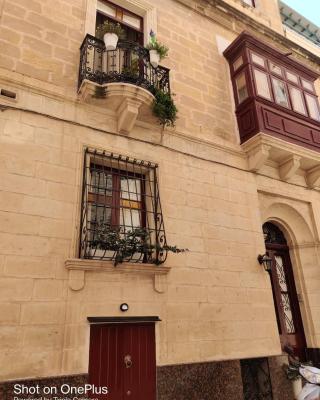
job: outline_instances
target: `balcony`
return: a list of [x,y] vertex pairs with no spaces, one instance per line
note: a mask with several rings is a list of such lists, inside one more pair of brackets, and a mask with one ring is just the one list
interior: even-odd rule
[[151,108],[154,98],[153,93],[157,89],[170,94],[169,75],[169,69],[161,66],[154,68],[149,62],[149,50],[135,43],[119,40],[116,50],[106,51],[103,41],[93,36],[87,34],[80,48],[80,58],[78,92],[80,99],[85,102],[104,107],[116,115],[118,124],[118,133],[129,134],[132,130],[138,118],[146,120],[152,119]]
[[226,50],[224,54],[229,63],[236,106],[236,113],[240,135],[241,145],[248,157],[248,165],[250,170],[257,171],[269,160],[278,165],[280,179],[288,180],[299,170],[304,173],[307,184],[311,187],[320,187],[320,110],[314,82],[318,77],[318,73],[286,54],[247,33],[243,32]]

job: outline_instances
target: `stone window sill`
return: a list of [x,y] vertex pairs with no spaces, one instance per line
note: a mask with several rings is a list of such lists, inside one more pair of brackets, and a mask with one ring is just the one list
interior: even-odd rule
[[66,269],[69,270],[69,288],[76,291],[83,289],[85,285],[85,272],[97,272],[122,273],[133,273],[153,275],[154,277],[154,288],[158,293],[162,293],[166,291],[166,276],[169,272],[171,268],[163,265],[128,263],[124,263],[114,266],[113,261],[108,261],[84,259],[79,259],[76,258],[72,259],[67,259],[65,262]]

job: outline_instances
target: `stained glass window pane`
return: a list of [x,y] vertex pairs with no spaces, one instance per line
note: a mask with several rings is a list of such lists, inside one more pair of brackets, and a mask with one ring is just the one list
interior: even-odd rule
[[246,74],[242,73],[236,79],[236,85],[237,89],[238,97],[239,104],[243,102],[248,96],[248,92],[247,87],[245,75]]
[[312,82],[308,81],[304,79],[301,79],[302,85],[305,89],[312,91],[313,91],[313,86]]
[[272,81],[274,90],[275,99],[276,103],[280,105],[285,107],[289,107],[289,103],[285,85],[285,83],[277,79],[273,78],[272,77]]
[[265,67],[265,63],[264,59],[255,53],[251,53],[252,60],[254,63],[263,67]]
[[288,71],[286,71],[286,76],[288,80],[294,83],[298,84],[299,80],[298,82],[298,77],[294,74]]
[[233,64],[233,67],[235,71],[243,65],[243,59],[241,55]]
[[282,71],[280,67],[277,65],[271,62],[269,63],[270,69],[271,72],[281,76],[282,75]]
[[265,99],[271,100],[271,95],[268,82],[268,75],[263,72],[256,69],[254,69],[254,73],[256,84],[257,90],[257,94],[262,97],[267,98]]
[[292,104],[294,111],[296,111],[303,114],[306,114],[306,112],[303,101],[302,91],[294,87],[290,86],[289,87],[291,98]]
[[310,116],[312,118],[319,121],[320,119],[318,104],[318,102],[316,98],[308,94],[306,94],[306,99]]

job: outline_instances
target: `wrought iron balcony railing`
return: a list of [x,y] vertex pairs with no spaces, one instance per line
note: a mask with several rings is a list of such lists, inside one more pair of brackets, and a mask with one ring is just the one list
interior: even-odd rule
[[155,68],[150,64],[149,55],[149,51],[145,48],[135,43],[119,40],[117,49],[113,51],[106,51],[105,46],[103,41],[91,35],[87,34],[81,46],[80,51],[79,82],[79,89],[84,79],[101,84],[119,82],[130,83],[149,90],[152,94],[155,88],[167,93],[170,93],[169,76],[169,69],[161,66]]

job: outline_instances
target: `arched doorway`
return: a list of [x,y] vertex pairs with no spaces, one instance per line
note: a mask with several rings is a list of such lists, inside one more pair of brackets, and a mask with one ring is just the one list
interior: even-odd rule
[[270,275],[275,306],[278,326],[282,350],[286,351],[284,347],[289,346],[293,349],[294,353],[301,360],[305,360],[306,342],[296,288],[293,274],[288,245],[283,232],[273,223],[268,222],[263,225],[263,230],[267,254],[272,258],[272,265]]

